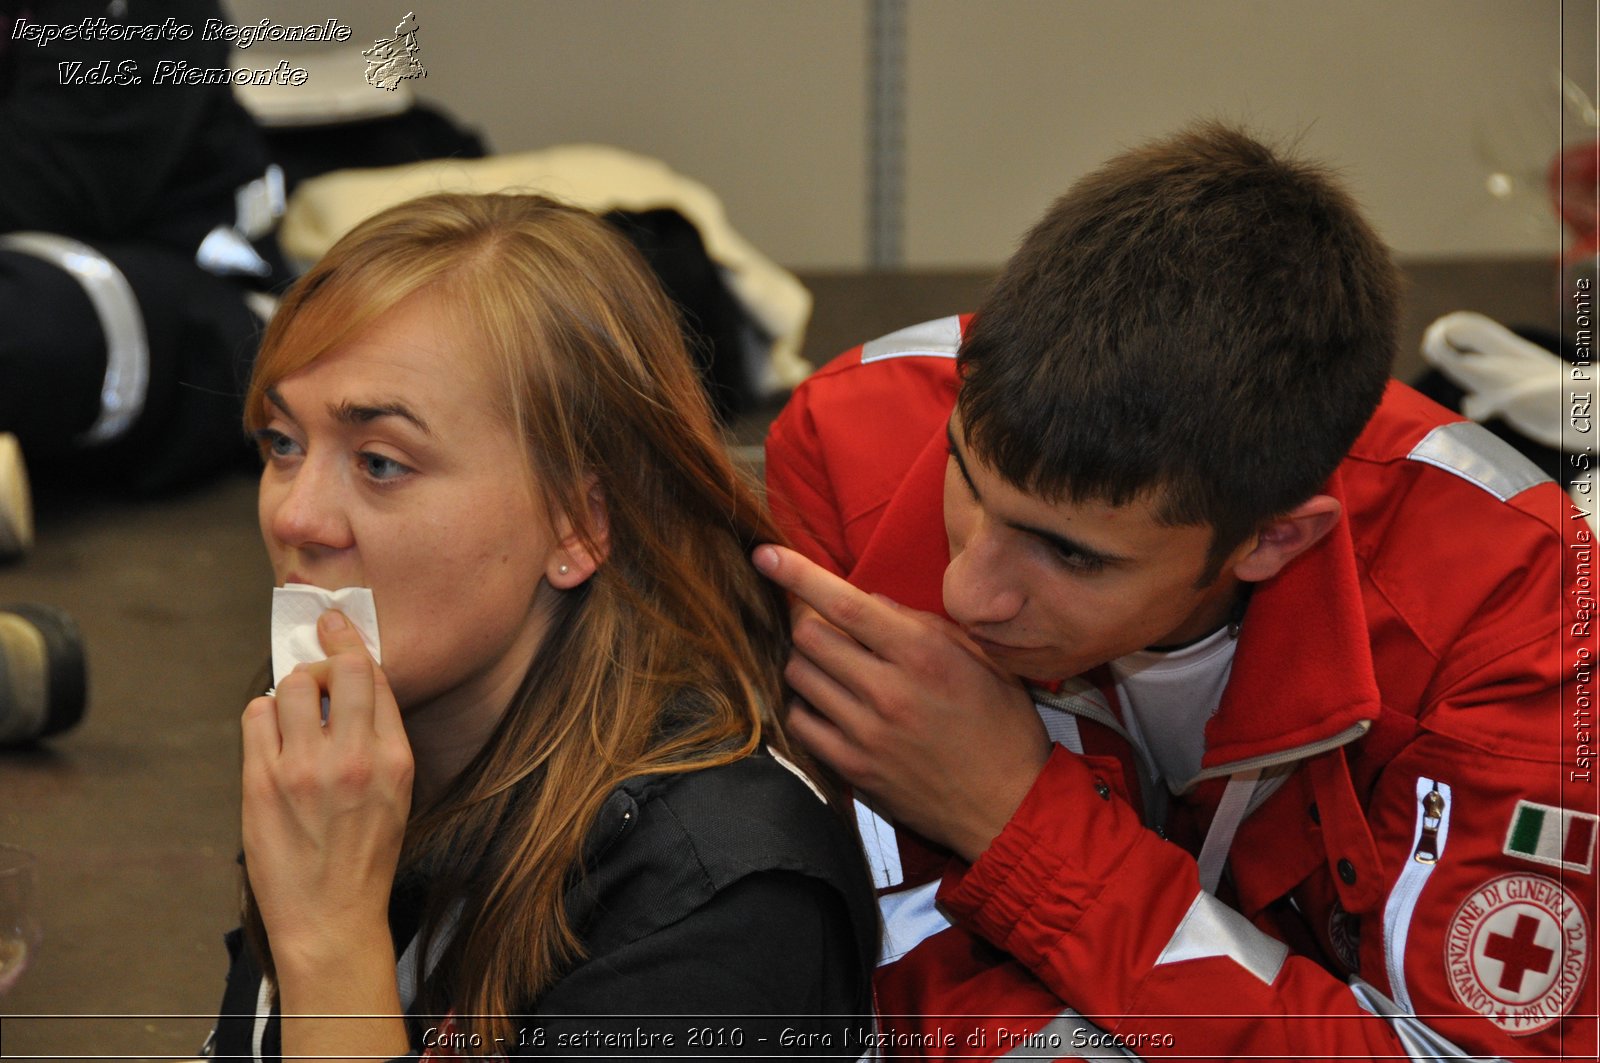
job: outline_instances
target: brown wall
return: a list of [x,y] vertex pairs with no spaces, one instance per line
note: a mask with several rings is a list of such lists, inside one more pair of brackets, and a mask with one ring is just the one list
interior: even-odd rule
[[[1024,228],[1071,179],[1117,148],[1204,114],[1239,120],[1340,164],[1386,237],[1406,256],[1550,254],[1559,240],[1536,178],[1562,136],[1553,79],[1564,60],[1577,83],[1595,89],[1595,5],[1534,0],[907,0],[905,265],[915,268],[986,267],[1003,260]],[[386,34],[408,8],[415,8],[428,78],[414,84],[509,152],[574,141],[601,141],[658,157],[720,193],[734,225],[769,255],[793,268],[851,269],[865,264],[867,0],[353,0],[334,5],[308,0],[229,0],[236,20],[317,21],[336,10],[361,43]],[[1511,197],[1497,201],[1485,188],[1494,167],[1514,177]]]

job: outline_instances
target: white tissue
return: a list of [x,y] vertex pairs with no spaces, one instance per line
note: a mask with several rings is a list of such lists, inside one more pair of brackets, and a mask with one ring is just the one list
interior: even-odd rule
[[297,665],[327,659],[316,631],[317,619],[327,610],[336,609],[343,613],[356,628],[375,661],[381,663],[380,640],[373,596],[369,587],[348,587],[331,591],[305,584],[289,584],[273,591],[271,631],[274,686]]

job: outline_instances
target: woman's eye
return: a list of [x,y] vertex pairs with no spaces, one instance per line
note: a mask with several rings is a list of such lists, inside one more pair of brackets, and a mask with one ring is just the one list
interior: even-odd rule
[[359,458],[363,471],[369,478],[378,481],[387,481],[399,478],[412,470],[400,462],[382,455],[370,452],[361,452]]
[[288,436],[283,433],[273,429],[261,429],[256,431],[254,435],[264,457],[282,458],[293,456],[297,448],[297,444]]

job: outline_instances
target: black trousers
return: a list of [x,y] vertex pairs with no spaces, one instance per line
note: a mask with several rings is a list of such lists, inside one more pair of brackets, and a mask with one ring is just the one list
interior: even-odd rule
[[242,393],[259,339],[260,323],[244,301],[245,288],[205,272],[179,252],[151,245],[101,243],[94,246],[125,276],[137,299],[149,353],[149,382],[142,412],[123,435],[89,447],[79,440],[99,415],[108,341],[84,286],[63,268],[29,253],[0,247],[0,431],[18,435],[37,485],[47,489],[53,477],[86,478],[145,494],[176,487],[248,458],[241,425]]

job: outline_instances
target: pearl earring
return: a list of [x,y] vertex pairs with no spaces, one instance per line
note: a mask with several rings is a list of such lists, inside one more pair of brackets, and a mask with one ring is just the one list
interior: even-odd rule
[[558,573],[563,576],[569,574],[570,570],[569,565],[563,564],[558,567]]

